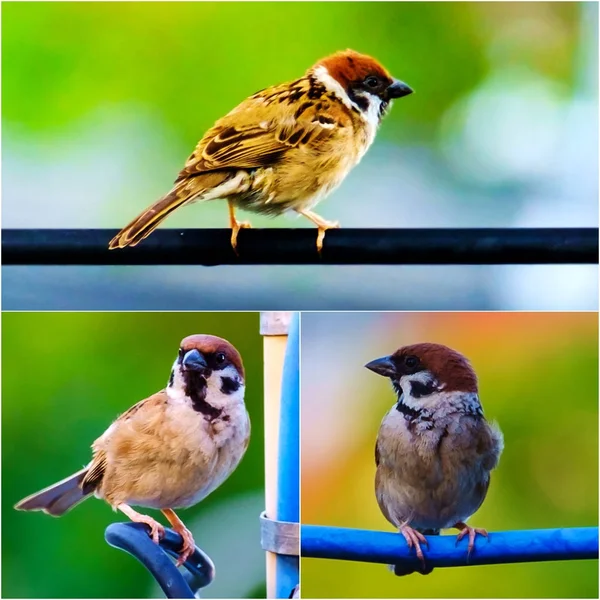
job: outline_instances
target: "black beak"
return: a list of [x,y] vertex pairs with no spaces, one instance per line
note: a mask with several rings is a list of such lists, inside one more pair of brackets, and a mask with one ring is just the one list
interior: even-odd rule
[[390,99],[398,98],[403,97],[409,95],[413,93],[413,89],[405,83],[401,81],[394,79],[392,84],[387,88],[387,94]]
[[203,374],[208,370],[208,366],[204,357],[196,348],[187,352],[184,357],[182,363],[184,370],[189,371],[195,371],[199,372]]
[[385,377],[392,377],[396,375],[396,369],[395,365],[390,356],[387,356],[373,360],[364,366],[376,373]]

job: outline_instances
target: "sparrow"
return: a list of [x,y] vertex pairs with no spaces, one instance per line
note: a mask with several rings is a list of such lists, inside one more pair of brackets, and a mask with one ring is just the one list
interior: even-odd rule
[[151,539],[157,544],[164,533],[164,527],[158,521],[133,509],[132,505],[159,509],[184,541],[177,564],[182,565],[195,550],[194,537],[172,509],[189,507],[199,502],[223,483],[240,463],[249,443],[250,423],[244,402],[244,369],[240,353],[227,340],[211,335],[192,335],[182,340],[166,388],[137,403],[117,418],[93,444],[93,458],[87,466],[69,477],[22,500],[14,507],[18,510],[33,511],[40,510],[53,516],[59,516],[93,494],[134,521],[149,525]]
[[[498,464],[503,447],[503,436],[497,425],[486,422],[478,393],[477,376],[469,362],[462,354],[446,346],[433,343],[421,343],[399,348],[395,353],[372,361],[365,366],[372,371],[390,379],[397,401],[381,422],[375,449],[376,474],[375,481],[376,498],[383,515],[405,538],[409,548],[414,548],[422,565],[421,574],[430,573],[433,569],[426,566],[420,543],[427,545],[426,535],[439,535],[441,529],[454,528],[459,530],[457,542],[468,535],[468,557],[473,549],[476,533],[488,537],[485,529],[469,527],[466,520],[476,512],[485,499],[490,483],[490,473]],[[415,572],[414,568],[394,565],[395,575],[405,575]]]
[[272,216],[291,211],[308,218],[318,227],[317,249],[321,251],[326,230],[339,227],[339,223],[327,221],[312,211],[314,206],[337,187],[360,160],[372,143],[381,120],[390,107],[393,99],[408,95],[413,91],[407,84],[393,78],[384,67],[371,57],[347,49],[324,58],[309,69],[302,78],[261,90],[248,98],[217,122],[201,139],[180,172],[171,190],[132,221],[111,240],[109,249],[134,246],[144,239],[174,210],[191,202],[227,199],[232,248],[237,252],[237,238],[240,230],[252,226],[247,222],[238,221],[235,214],[237,208]]

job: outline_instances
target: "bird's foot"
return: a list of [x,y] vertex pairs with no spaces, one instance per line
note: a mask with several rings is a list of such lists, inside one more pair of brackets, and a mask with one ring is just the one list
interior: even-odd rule
[[149,534],[154,543],[159,544],[160,539],[164,536],[165,530],[164,526],[150,516],[139,513],[126,504],[122,503],[116,507],[120,510],[134,522],[146,524],[151,528]]
[[251,222],[233,220],[231,223],[232,232],[231,235],[231,245],[236,255],[239,256],[237,249],[237,239],[240,229],[247,229],[252,228]]
[[297,213],[307,218],[318,227],[318,232],[316,248],[321,255],[325,233],[329,229],[335,229],[340,228],[339,222],[328,221],[312,211],[306,210],[297,210]]
[[173,529],[182,536],[183,542],[179,557],[176,564],[177,568],[178,567],[184,564],[187,560],[195,551],[195,542],[192,534],[184,525],[182,528],[174,527]]
[[468,548],[467,559],[470,557],[471,553],[474,548],[475,540],[477,534],[481,535],[485,537],[489,540],[488,533],[486,529],[480,528],[474,528],[469,526],[462,522],[459,522],[452,527],[459,529],[460,532],[457,537],[456,542],[456,546],[467,534],[469,539]]
[[318,230],[317,242],[316,246],[319,254],[321,254],[326,231],[329,229],[339,229],[340,227],[339,222],[324,222],[323,224],[319,225]]
[[184,524],[175,513],[172,509],[162,509],[163,513],[169,521],[174,531],[178,533],[182,538],[183,541],[181,550],[179,552],[179,557],[175,566],[180,567],[192,555],[195,550],[195,542],[192,533],[186,528]]
[[422,564],[423,572],[427,569],[423,553],[420,544],[422,543],[428,546],[427,540],[423,534],[407,525],[400,527],[400,532],[406,540],[408,547],[412,549],[414,547],[416,554]]

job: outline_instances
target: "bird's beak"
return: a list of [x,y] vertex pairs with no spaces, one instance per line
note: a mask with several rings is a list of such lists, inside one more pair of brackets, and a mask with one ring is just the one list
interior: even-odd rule
[[373,360],[364,366],[377,374],[387,377],[392,377],[396,375],[396,369],[395,365],[390,356],[387,356]]
[[184,357],[182,363],[184,371],[194,371],[199,372],[203,374],[208,370],[208,366],[204,357],[196,348],[187,352]]
[[398,98],[406,96],[413,93],[413,89],[405,83],[399,80],[394,79],[391,85],[387,89],[387,94],[390,99]]

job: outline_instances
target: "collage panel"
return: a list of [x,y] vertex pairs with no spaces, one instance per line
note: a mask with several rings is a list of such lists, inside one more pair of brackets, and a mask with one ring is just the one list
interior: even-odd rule
[[[302,313],[302,476],[302,590],[304,598],[544,598],[565,597],[594,598],[598,596],[597,530],[598,508],[598,313],[348,313]],[[395,556],[399,561],[385,570]]]
[[[91,313],[4,313],[2,317],[3,482],[2,597],[51,598],[185,597],[194,591],[212,598],[260,598],[289,596],[298,583],[298,553],[286,562],[270,553],[265,569],[265,551],[260,542],[260,515],[299,521],[298,358],[299,318],[288,313]],[[183,563],[190,574],[185,582],[168,557]],[[124,555],[110,546],[128,551],[155,576]],[[285,463],[287,477],[277,476],[279,462]],[[267,463],[265,481],[265,455],[273,456],[272,464]],[[103,500],[82,502],[93,495]],[[37,576],[29,575],[34,564]],[[279,429],[286,437],[279,442]]]

